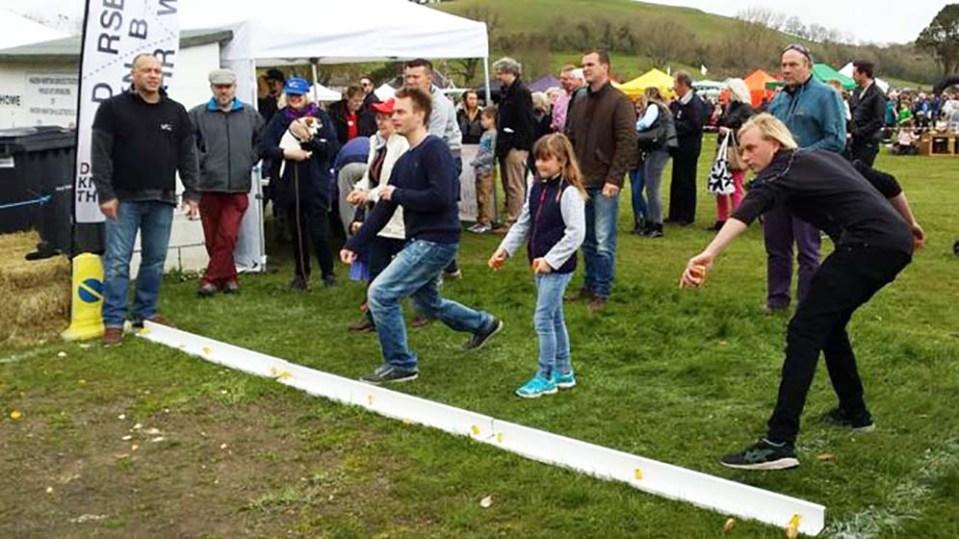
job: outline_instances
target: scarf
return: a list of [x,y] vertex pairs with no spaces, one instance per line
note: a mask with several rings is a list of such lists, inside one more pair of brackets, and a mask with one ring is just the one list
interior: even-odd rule
[[319,106],[315,103],[309,103],[299,111],[290,106],[286,106],[282,110],[285,120],[289,123],[300,118],[308,116],[318,117]]

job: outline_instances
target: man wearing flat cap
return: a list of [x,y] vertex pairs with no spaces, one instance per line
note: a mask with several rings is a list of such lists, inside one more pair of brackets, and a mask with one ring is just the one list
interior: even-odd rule
[[208,297],[219,291],[232,294],[239,289],[234,256],[241,221],[249,203],[253,168],[259,159],[256,151],[263,124],[262,116],[252,106],[236,98],[236,73],[227,69],[217,69],[208,74],[213,96],[208,102],[192,109],[189,114],[194,128],[199,160],[199,176],[198,189],[201,193],[200,210],[206,246],[210,261],[201,281],[198,293],[201,297]]

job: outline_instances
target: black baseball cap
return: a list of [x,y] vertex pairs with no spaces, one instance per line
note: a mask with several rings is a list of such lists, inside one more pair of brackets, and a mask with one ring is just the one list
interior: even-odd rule
[[271,68],[266,72],[265,77],[268,80],[277,80],[283,82],[286,80],[284,73],[280,70],[275,68]]

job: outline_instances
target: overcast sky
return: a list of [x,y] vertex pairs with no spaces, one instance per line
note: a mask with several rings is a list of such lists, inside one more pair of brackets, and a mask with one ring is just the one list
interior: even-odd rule
[[[947,2],[943,0],[768,0],[763,2],[755,0],[644,0],[656,3],[692,7],[733,17],[740,10],[755,6],[761,6],[771,10],[798,16],[807,24],[815,23],[825,27],[852,34],[859,40],[882,42],[908,42],[913,40]],[[0,6],[17,12],[32,11],[51,17],[61,13],[71,16],[81,16],[84,0],[0,0]]]

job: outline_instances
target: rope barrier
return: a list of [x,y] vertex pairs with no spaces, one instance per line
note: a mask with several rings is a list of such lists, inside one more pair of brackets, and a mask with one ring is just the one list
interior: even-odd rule
[[46,195],[32,200],[0,205],[0,210],[8,209],[27,206],[34,205],[45,205],[51,200],[52,196],[50,195]]

